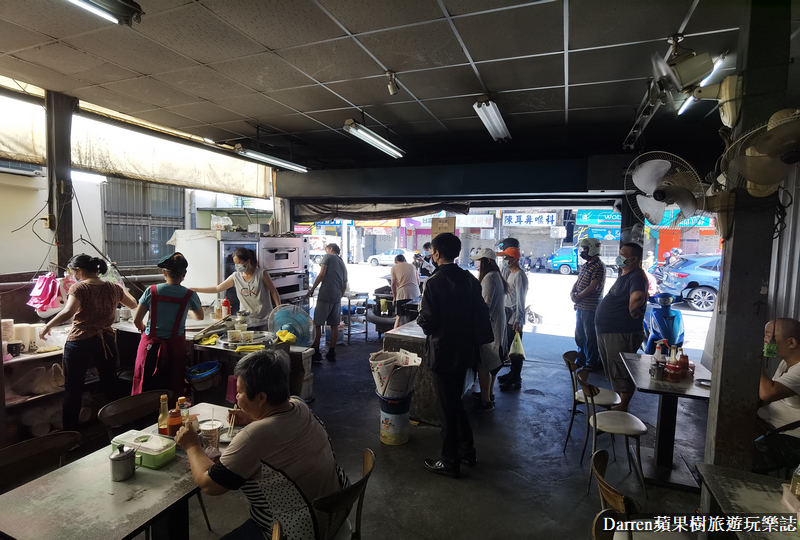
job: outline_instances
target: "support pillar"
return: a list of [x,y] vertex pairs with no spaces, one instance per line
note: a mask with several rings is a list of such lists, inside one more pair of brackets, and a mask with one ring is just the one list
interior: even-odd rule
[[[48,201],[48,212],[50,216],[50,228],[55,231],[55,239],[57,254],[57,265],[64,269],[73,255],[73,226],[72,210],[73,188],[71,178],[71,130],[72,116],[77,107],[78,99],[57,92],[47,91],[45,99],[46,106],[47,168],[49,196]],[[63,271],[59,270],[58,274],[62,275]]]
[[[721,289],[716,304],[716,323],[712,372],[714,384],[711,393],[705,451],[705,461],[714,464],[749,471],[752,467],[758,400],[758,385],[764,326],[769,320],[767,301],[774,222],[777,197],[755,198],[739,189],[736,195],[731,238],[724,243]],[[740,118],[734,131],[735,137],[768,120],[771,114],[784,108],[787,87],[791,12],[789,0],[759,1],[751,0],[747,3],[746,18],[740,30],[739,72],[744,76],[744,93]],[[703,489],[702,504],[706,510],[710,506],[709,494]]]

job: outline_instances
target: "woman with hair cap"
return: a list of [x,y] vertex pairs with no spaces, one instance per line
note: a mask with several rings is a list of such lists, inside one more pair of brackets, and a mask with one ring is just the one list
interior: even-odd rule
[[86,371],[92,367],[97,368],[106,398],[109,402],[116,399],[118,352],[115,331],[112,327],[119,302],[131,309],[136,308],[136,300],[118,284],[102,280],[98,275],[108,272],[108,266],[103,260],[84,254],[73,256],[68,265],[68,272],[73,274],[78,283],[72,286],[64,309],[46,324],[40,335],[45,336],[55,327],[73,317],[73,322],[64,347],[63,359],[65,370],[65,387],[63,409],[63,428],[67,431],[77,431]]
[[[151,390],[164,389],[172,390],[174,401],[183,393],[186,364],[186,355],[185,324],[188,312],[197,320],[203,320],[204,313],[197,293],[181,285],[188,267],[188,260],[177,252],[161,259],[157,266],[162,270],[166,283],[152,286],[145,290],[139,302],[134,318],[134,324],[142,333],[137,353],[133,382],[132,395]],[[144,318],[149,310],[150,316],[146,326]]]
[[263,319],[267,317],[274,307],[280,306],[280,296],[268,273],[258,266],[256,255],[254,251],[246,248],[236,248],[233,253],[232,259],[236,271],[232,274],[222,283],[213,287],[194,288],[197,293],[217,294],[234,287],[240,304],[240,310],[249,310],[252,318]]

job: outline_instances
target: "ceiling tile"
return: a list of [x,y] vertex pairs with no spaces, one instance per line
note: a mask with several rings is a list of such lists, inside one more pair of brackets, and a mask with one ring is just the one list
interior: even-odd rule
[[[446,128],[443,125],[436,121],[426,121],[424,122],[408,123],[392,125],[390,128],[401,136],[427,135],[438,134],[445,135],[448,133]],[[392,140],[391,143],[399,145],[402,149],[402,141]]]
[[530,0],[444,0],[445,7],[451,15],[458,15],[482,11],[507,7],[530,2]]
[[352,33],[358,33],[393,27],[435,19],[443,18],[443,14],[437,3],[429,0],[385,0],[369,2],[365,2],[354,0],[321,0],[321,4],[340,22]]
[[0,52],[6,52],[20,49],[52,41],[52,38],[31,30],[26,29],[22,27],[0,19]]
[[38,66],[33,65],[9,56],[0,56],[0,75],[12,78],[50,90],[57,91],[66,91],[86,86],[86,83]]
[[99,86],[78,89],[67,92],[68,94],[92,104],[122,113],[134,115],[138,112],[153,109],[152,105],[141,102],[116,93]]
[[337,110],[316,112],[307,114],[312,118],[321,122],[329,127],[336,128],[341,128],[344,126],[345,120],[353,118],[361,122],[361,113],[358,109],[350,108]]
[[105,30],[87,35],[68,38],[65,42],[87,52],[143,74],[149,74],[174,70],[194,66],[195,62],[176,53],[154,42],[135,31],[129,28],[116,26]]
[[135,117],[148,122],[172,128],[179,128],[197,125],[197,120],[176,114],[165,109],[157,109],[155,110],[139,112],[134,115]]
[[186,127],[182,131],[215,141],[223,141],[242,138],[239,135],[215,126],[203,125],[202,126]]
[[143,76],[142,78],[103,85],[107,89],[159,107],[165,107],[196,102],[199,99],[191,96],[158,81]]
[[652,77],[653,70],[651,60],[653,54],[663,55],[666,44],[651,42],[632,45],[575,52],[569,54],[569,80],[570,84],[628,79],[639,77]]
[[478,69],[488,90],[494,92],[509,90],[564,85],[564,59],[563,54],[551,55],[520,59],[477,64]]
[[248,137],[255,137],[257,134],[257,129],[247,121],[239,120],[239,121],[215,123],[214,125],[222,129]]
[[365,108],[365,113],[384,124],[393,124],[405,122],[413,122],[431,120],[431,114],[417,102],[409,102],[386,105],[381,105]]
[[209,65],[209,67],[255,90],[267,92],[313,84],[313,81],[285,62],[273,53],[269,52]]
[[[485,127],[481,120],[476,116],[472,118],[461,118],[444,120],[443,122],[450,131],[454,133],[464,133],[486,131]],[[489,137],[488,130],[485,134]]]
[[268,93],[269,97],[273,98],[287,106],[303,112],[347,107],[348,104],[322,86],[312,86],[301,88]]
[[259,124],[265,124],[286,132],[297,132],[310,131],[324,129],[325,126],[314,120],[303,115],[295,114],[291,115],[279,116],[265,118],[258,119]]
[[320,41],[346,35],[344,31],[337,25],[321,10],[309,0],[203,0],[202,3],[219,16],[244,33],[271,49],[277,49]]
[[465,63],[467,60],[459,43],[447,22],[442,21],[424,25],[403,28],[359,36],[359,40],[390,70],[396,72]]
[[198,61],[204,63],[226,60],[263,51],[263,47],[220,21],[203,7],[192,3],[184,8],[156,15],[148,19],[147,25],[140,25],[137,30],[154,40],[174,50]]
[[557,89],[535,90],[493,94],[492,99],[497,103],[501,113],[505,114],[552,110],[563,110],[564,106],[564,90],[559,88]]
[[577,49],[646,40],[665,38],[677,32],[692,3],[692,0],[679,0],[642,2],[638,0],[606,0],[600,10],[596,0],[570,0],[569,9],[570,32],[569,33],[570,49]]
[[192,68],[156,75],[154,78],[181,90],[189,94],[209,100],[213,100],[239,96],[252,93],[251,89],[232,81],[223,75],[204,66],[198,66]]
[[[202,102],[185,105],[181,105],[169,108],[168,111],[188,117],[200,122],[207,123],[215,123],[238,120],[242,120],[242,116],[210,102]],[[194,122],[188,125],[196,124],[198,122]]]
[[471,65],[430,70],[402,74],[397,77],[408,89],[414,95],[419,99],[426,99],[480,93],[485,92]]
[[174,8],[183,5],[192,3],[193,0],[137,0],[142,9],[146,13],[144,20],[149,16],[159,12]]
[[439,119],[448,119],[468,117],[477,117],[477,113],[474,110],[473,106],[477,101],[477,97],[456,97],[458,98],[440,99],[424,101],[425,106]]
[[549,126],[563,126],[565,122],[565,115],[563,111],[548,111],[546,112],[540,112],[524,114],[510,114],[504,116],[504,120],[513,137],[515,131],[519,133],[528,132],[533,128],[537,128]]
[[113,26],[112,23],[94,15],[75,5],[63,0],[0,0],[0,17],[5,20],[29,29],[52,37],[59,38],[100,28]]
[[644,80],[638,81],[629,81],[613,83],[578,86],[571,86],[569,92],[569,105],[570,109],[594,107],[605,107],[621,105],[627,105],[638,106],[647,91],[648,86]]
[[[738,28],[743,24],[746,13],[746,0],[703,0],[697,6],[690,19],[684,32],[686,34],[710,31],[728,28]],[[797,2],[792,2],[793,6]],[[796,20],[794,16],[791,19]]]
[[632,125],[635,119],[636,111],[636,107],[611,107],[605,108],[570,111],[568,121],[570,125],[579,124],[588,124],[629,123]]
[[362,79],[330,84],[326,85],[332,90],[357,106],[364,106],[409,101],[413,99],[404,89],[399,88],[399,92],[395,95],[390,95],[387,88],[387,82],[385,78],[379,77],[374,78]]
[[216,104],[247,117],[256,118],[286,114],[291,113],[292,110],[261,94],[252,94],[233,98],[215,100]]
[[96,84],[100,84],[137,77],[138,73],[113,65],[102,59],[84,52],[62,43],[54,43],[49,45],[26,50],[15,54],[14,56],[35,64]]
[[349,136],[345,134],[344,129],[339,129],[335,130],[326,130],[307,132],[302,133],[296,136],[313,144],[332,144],[336,145],[347,144],[349,141]]
[[563,50],[563,7],[561,1],[455,19],[454,23],[474,61],[506,58],[553,52]]
[[314,79],[321,82],[339,81],[377,75],[384,73],[378,64],[352,39],[338,40],[280,51],[278,54],[295,66]]

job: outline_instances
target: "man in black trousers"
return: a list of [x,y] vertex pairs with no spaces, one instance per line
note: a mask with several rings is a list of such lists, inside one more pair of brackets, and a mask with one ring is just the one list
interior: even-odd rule
[[482,297],[480,283],[473,275],[452,263],[461,251],[461,242],[454,234],[441,233],[432,240],[432,258],[438,266],[433,275],[427,280],[421,302],[417,322],[427,336],[425,351],[425,361],[432,373],[433,384],[438,403],[443,443],[441,459],[425,459],[425,467],[431,472],[455,478],[459,477],[461,460],[470,465],[476,464],[476,455],[471,427],[462,400],[467,370],[476,366],[480,360],[479,345],[493,341],[488,308]]

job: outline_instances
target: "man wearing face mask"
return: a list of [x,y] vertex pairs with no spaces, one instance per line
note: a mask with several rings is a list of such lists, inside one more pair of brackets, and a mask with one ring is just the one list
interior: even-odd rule
[[594,238],[585,238],[579,242],[580,256],[586,262],[582,267],[578,278],[572,289],[570,296],[575,305],[576,313],[576,322],[575,339],[579,352],[576,364],[582,368],[592,371],[602,371],[602,363],[599,355],[595,325],[595,313],[600,301],[604,286],[605,278],[605,267],[599,256],[601,247],[601,240]]
[[[509,275],[507,279],[509,290],[505,298],[505,307],[507,318],[508,337],[507,341],[510,345],[518,332],[521,338],[525,319],[525,305],[528,289],[528,278],[520,266],[521,251],[517,248],[508,247],[496,255],[504,257],[508,265]],[[511,356],[511,370],[506,374],[497,378],[500,383],[500,389],[504,391],[511,390],[517,390],[521,388],[521,374],[523,359]]]
[[420,277],[429,277],[433,274],[436,269],[438,265],[432,260],[431,247],[431,242],[426,242],[423,246],[422,256],[420,263]]
[[616,263],[620,270],[620,274],[617,280],[600,303],[595,314],[595,321],[598,345],[606,376],[610,382],[614,391],[620,395],[621,402],[614,409],[626,412],[635,390],[635,386],[622,361],[620,353],[636,353],[642,343],[644,333],[642,321],[644,316],[648,285],[647,277],[641,267],[643,252],[641,245],[628,243],[620,247]]
[[[520,245],[517,239],[510,237],[502,240],[496,244],[495,251],[499,253],[510,247],[519,249]],[[511,273],[509,267],[508,262],[504,257],[498,258],[498,264],[502,276],[507,282]]]

